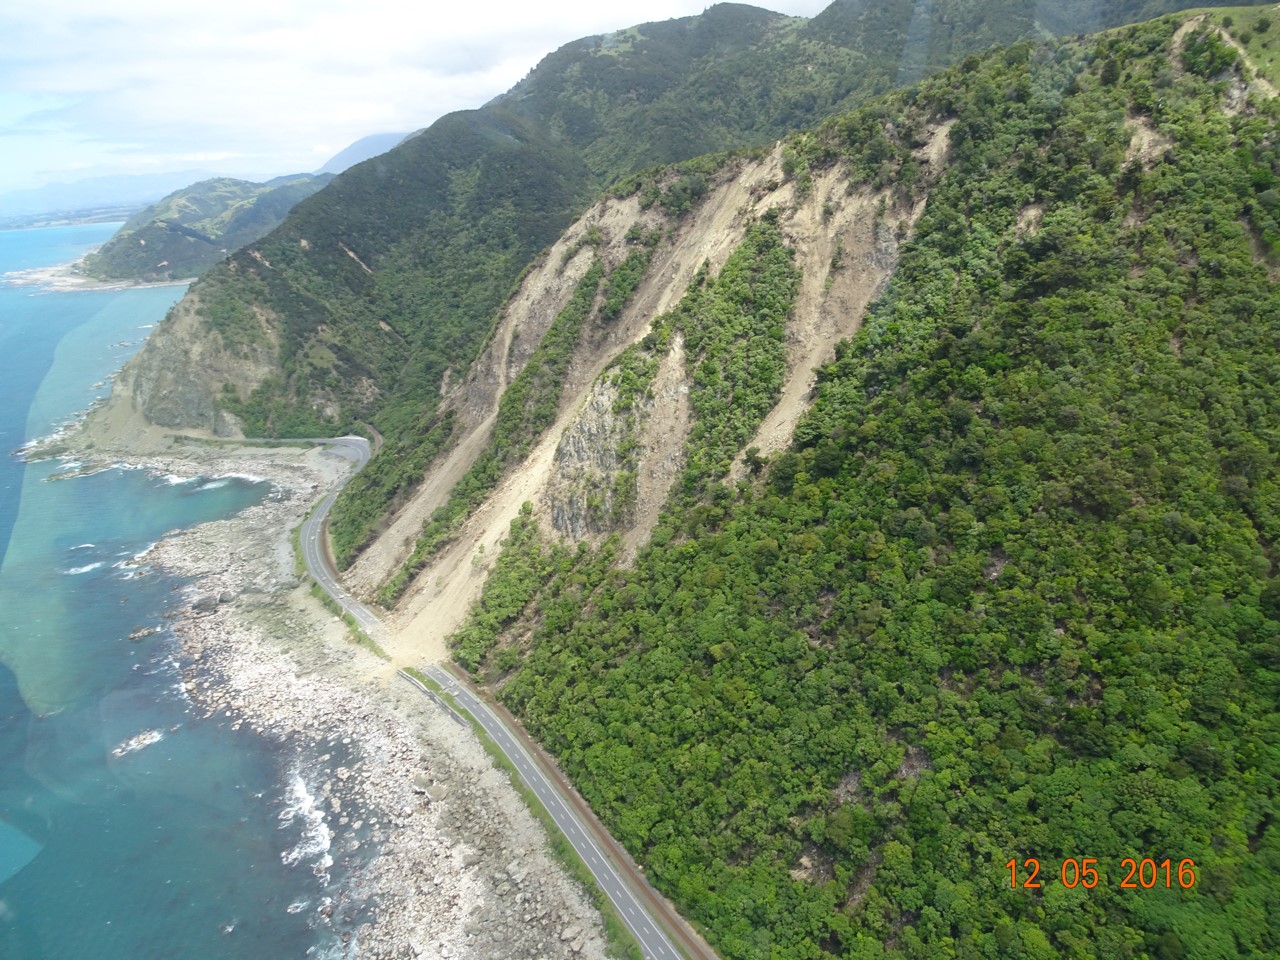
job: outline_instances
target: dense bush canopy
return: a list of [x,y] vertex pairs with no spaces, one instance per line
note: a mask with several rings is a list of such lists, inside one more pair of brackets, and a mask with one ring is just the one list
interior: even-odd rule
[[[749,438],[754,411],[737,427],[713,390],[697,399],[686,474],[635,568],[618,568],[612,549],[571,551],[540,542],[529,517],[518,520],[477,615],[459,637],[461,659],[496,685],[657,882],[730,957],[1265,957],[1279,952],[1280,840],[1276,802],[1280,763],[1280,589],[1273,549],[1280,534],[1280,294],[1270,275],[1279,153],[1274,100],[1224,112],[1224,81],[1171,67],[1173,23],[1158,22],[1077,44],[1015,46],[823,128],[807,162],[846,160],[867,180],[904,162],[872,133],[952,120],[950,171],[937,186],[890,288],[821,378],[815,406],[762,479],[724,487],[725,460]],[[767,222],[718,278],[704,277],[672,320],[696,343],[696,315],[736,297],[746,325],[786,312],[786,264],[769,253]],[[1192,888],[1121,889],[1123,857],[1195,860]],[[699,391],[721,384],[745,348],[770,356],[767,335],[709,365],[712,343],[689,350]],[[1096,858],[1104,880],[1093,890],[1063,885],[1058,870],[1065,858]],[[1042,889],[1010,889],[1009,859],[1042,861]],[[1140,131],[1154,149],[1129,147]]]

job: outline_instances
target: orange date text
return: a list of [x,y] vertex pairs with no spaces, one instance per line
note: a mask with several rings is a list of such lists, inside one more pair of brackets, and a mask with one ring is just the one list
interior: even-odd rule
[[[1098,858],[1084,857],[1063,859],[1055,875],[1044,867],[1040,859],[1033,857],[1021,859],[1012,858],[1004,866],[1009,872],[1009,884],[1012,889],[1040,889],[1047,883],[1056,881],[1068,888],[1093,889],[1107,880]],[[1118,888],[1129,890],[1152,889],[1157,887],[1191,889],[1197,882],[1196,863],[1191,859],[1182,859],[1176,862],[1171,858],[1160,859],[1127,857],[1120,860],[1118,869],[1105,871],[1114,878],[1119,878]]]

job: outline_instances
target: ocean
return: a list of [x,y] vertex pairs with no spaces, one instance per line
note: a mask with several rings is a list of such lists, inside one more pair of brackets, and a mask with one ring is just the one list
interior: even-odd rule
[[[135,469],[114,468],[84,475],[61,461],[26,463],[9,453],[31,439],[49,435],[110,388],[105,383],[183,292],[181,287],[51,292],[0,281],[0,780],[0,956],[6,960],[143,960],[149,958],[269,960],[322,954],[334,948],[335,933],[315,923],[330,894],[325,843],[302,772],[292,767],[291,750],[223,720],[204,718],[185,698],[165,615],[180,605],[182,584],[134,559],[164,533],[233,514],[270,493],[266,484],[226,478],[176,482]],[[118,224],[97,224],[0,232],[0,274],[68,262],[109,237]]]

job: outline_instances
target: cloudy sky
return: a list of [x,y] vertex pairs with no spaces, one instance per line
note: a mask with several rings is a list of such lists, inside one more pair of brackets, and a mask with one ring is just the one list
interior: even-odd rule
[[[369,133],[416,130],[451,110],[478,106],[517,82],[544,55],[567,41],[639,23],[702,12],[706,0],[570,0],[427,3],[416,13],[401,0],[231,0],[190,6],[165,0],[13,0],[0,7],[0,192],[109,174],[198,169],[255,178],[314,169],[351,142]],[[765,0],[760,6],[811,17],[830,0]]]

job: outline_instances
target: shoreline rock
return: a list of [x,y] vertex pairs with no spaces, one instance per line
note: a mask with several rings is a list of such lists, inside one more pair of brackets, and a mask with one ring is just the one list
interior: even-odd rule
[[[407,684],[396,680],[394,668],[346,639],[346,627],[309,595],[310,578],[296,575],[289,535],[321,492],[331,487],[351,464],[321,449],[233,447],[185,448],[170,453],[133,456],[117,449],[107,456],[171,477],[255,476],[271,481],[275,492],[238,515],[167,535],[137,558],[189,581],[182,606],[170,620],[183,686],[193,710],[237,728],[246,726],[279,745],[285,769],[307,768],[308,789],[329,833],[332,865],[344,878],[318,906],[317,922],[331,928],[343,957],[394,958],[604,958],[607,952],[600,917],[581,888],[551,855],[545,833],[475,738]],[[77,459],[102,465],[103,449],[77,454]]]

